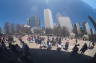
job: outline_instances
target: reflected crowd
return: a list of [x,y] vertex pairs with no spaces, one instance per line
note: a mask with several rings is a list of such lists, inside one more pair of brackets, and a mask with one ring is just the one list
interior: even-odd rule
[[[32,63],[32,55],[30,51],[30,48],[27,43],[24,42],[22,38],[24,36],[20,35],[22,36],[18,35],[1,35],[0,38],[0,63]],[[58,37],[54,37],[56,38],[52,37],[50,40],[50,35],[49,37],[48,35],[46,40],[45,37],[42,37],[38,35],[29,35],[27,39],[29,43],[33,43],[38,44],[41,46],[38,48],[43,49],[45,49],[49,51],[52,50],[53,45],[55,47],[56,47],[57,52],[59,52],[63,50],[66,52],[68,49],[70,45],[69,46],[69,42],[66,38]],[[92,43],[90,47],[86,44],[88,43],[83,43],[85,44],[81,47],[83,48],[79,48],[80,44],[79,45],[77,41],[74,45],[74,47],[72,49],[71,53],[72,55],[77,54],[78,54],[79,51],[79,54],[83,54],[87,51],[85,50],[92,49],[93,49],[95,45],[95,43]],[[14,39],[14,37],[18,38],[18,39],[20,42],[22,46],[21,48],[20,45],[14,43],[16,42]],[[91,61],[95,61],[92,63],[96,62],[96,53],[93,58],[94,59],[89,60]],[[63,39],[68,41],[65,42],[65,45],[62,41]]]

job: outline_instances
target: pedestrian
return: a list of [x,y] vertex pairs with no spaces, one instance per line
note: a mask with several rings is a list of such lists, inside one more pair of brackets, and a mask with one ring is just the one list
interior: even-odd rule
[[43,40],[40,45],[41,50],[42,48],[46,48],[46,43],[43,41],[45,40]]
[[69,42],[67,42],[66,41],[64,50],[68,50],[69,44]]
[[55,45],[55,39],[53,37],[51,42],[54,47]]
[[84,44],[80,51],[81,51],[81,55],[82,53],[83,55],[88,48],[86,43],[84,43]]
[[60,43],[58,43],[57,46],[57,51],[60,52],[62,47]]
[[73,49],[72,48],[72,53],[75,54],[77,54],[79,49],[78,46],[79,45],[75,45]]
[[96,43],[92,42],[92,46],[94,49],[95,44]]
[[49,39],[48,38],[47,45],[47,50],[51,50],[52,46],[52,45]]

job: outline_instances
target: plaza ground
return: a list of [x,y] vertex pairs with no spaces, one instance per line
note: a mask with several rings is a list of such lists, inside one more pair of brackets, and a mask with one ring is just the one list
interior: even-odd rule
[[[31,43],[27,40],[28,36],[29,35],[26,35],[22,37],[23,41],[30,47],[28,48],[36,49],[40,49],[40,45],[35,43]],[[65,44],[66,41],[69,41],[70,42],[69,46],[68,51],[66,51],[62,49],[62,51],[69,52],[71,52],[73,47],[74,47],[75,41],[76,43],[75,39],[71,39],[73,40],[63,40],[62,42]],[[96,52],[96,44],[94,48],[95,49],[88,49],[85,53],[85,55],[93,57]],[[78,44],[80,44],[79,49],[81,49],[81,48],[85,42],[86,42],[88,46],[90,42],[88,41],[78,40]],[[19,39],[15,37],[16,43],[19,44],[20,47],[22,47],[22,46],[19,40],[17,40]],[[52,50],[56,50],[58,48],[56,46],[52,46]],[[45,37],[45,42],[47,42],[47,36],[43,36]],[[80,53],[79,51],[78,53]]]

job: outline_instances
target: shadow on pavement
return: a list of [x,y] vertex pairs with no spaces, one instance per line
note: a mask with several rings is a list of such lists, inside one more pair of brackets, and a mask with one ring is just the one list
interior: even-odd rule
[[79,54],[74,54],[74,55],[70,53],[61,51],[62,52],[59,52],[55,50],[49,50],[51,51],[45,50],[35,49],[31,49],[32,59],[33,57],[32,61],[33,59],[33,63],[88,63],[91,58],[91,57]]

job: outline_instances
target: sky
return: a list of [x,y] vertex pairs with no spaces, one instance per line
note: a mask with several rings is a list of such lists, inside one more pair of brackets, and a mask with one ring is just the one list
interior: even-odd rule
[[17,24],[26,24],[29,17],[36,15],[40,17],[41,26],[44,26],[44,9],[49,8],[51,9],[54,21],[55,23],[56,19],[56,15],[59,13],[63,14],[62,15],[70,17],[70,18],[72,21],[72,23],[82,22],[84,21],[88,21],[90,24],[90,22],[87,16],[89,16],[89,15],[94,17],[96,20],[96,0],[0,0],[0,24],[1,28],[3,26],[5,22],[9,22]]
[[93,8],[96,9],[96,0],[82,0]]

